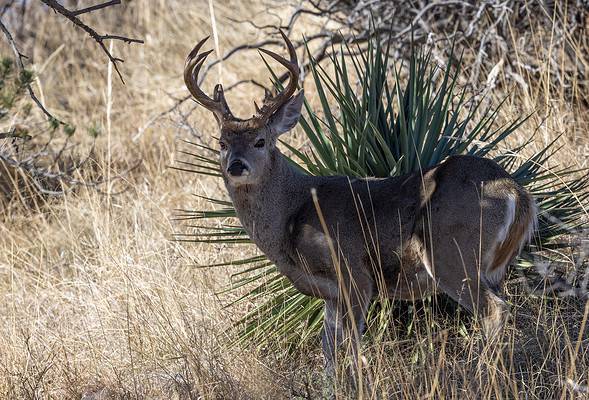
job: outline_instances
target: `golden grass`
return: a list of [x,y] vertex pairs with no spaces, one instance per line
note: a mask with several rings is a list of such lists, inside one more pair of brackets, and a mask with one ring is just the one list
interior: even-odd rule
[[[198,265],[230,259],[255,251],[250,248],[229,249],[221,245],[192,245],[170,241],[171,234],[183,228],[171,219],[176,208],[206,208],[204,202],[191,194],[218,195],[223,189],[219,181],[171,170],[178,138],[191,138],[175,113],[154,122],[153,118],[187,93],[181,77],[185,56],[196,40],[212,32],[208,1],[140,0],[87,16],[87,22],[101,29],[145,38],[145,46],[114,44],[114,52],[126,60],[122,68],[127,84],[123,86],[113,75],[112,98],[109,93],[106,59],[94,43],[57,15],[40,11],[30,13],[25,25],[37,38],[26,42],[23,51],[31,56],[40,78],[35,86],[53,112],[79,127],[80,138],[85,126],[110,124],[111,132],[98,139],[99,171],[114,174],[140,159],[142,166],[124,177],[123,192],[110,198],[93,190],[81,190],[61,198],[46,200],[41,213],[8,207],[0,228],[0,397],[34,399],[179,398],[320,398],[326,394],[318,345],[290,353],[281,348],[272,351],[225,346],[231,325],[250,305],[223,309],[229,297],[214,294],[229,282],[231,269],[196,269]],[[411,333],[390,329],[378,339],[367,339],[364,352],[367,362],[364,398],[454,398],[477,397],[512,398],[576,398],[587,384],[589,365],[585,332],[579,333],[588,316],[582,300],[544,300],[526,295],[515,283],[507,289],[516,323],[509,323],[500,362],[486,369],[484,358],[479,357],[477,333],[464,333],[457,321],[425,311]],[[536,131],[534,146],[541,147],[563,132],[561,161],[587,167],[587,111],[550,91],[546,75],[538,88],[515,87],[501,117],[504,122],[536,109],[538,113],[519,132],[521,141]],[[236,44],[256,41],[258,33],[248,25],[231,23],[226,17],[271,19],[256,1],[213,1],[221,53]],[[215,68],[209,76],[207,88],[220,79],[226,84],[267,73],[256,52],[250,51],[223,64],[221,77]],[[243,116],[253,111],[251,100],[260,96],[259,89],[244,89],[228,94],[233,110]],[[205,139],[216,132],[212,117],[198,107],[189,119]],[[107,120],[107,103],[112,99],[112,109]],[[493,92],[493,102],[504,94]],[[305,94],[314,101],[312,89]]]

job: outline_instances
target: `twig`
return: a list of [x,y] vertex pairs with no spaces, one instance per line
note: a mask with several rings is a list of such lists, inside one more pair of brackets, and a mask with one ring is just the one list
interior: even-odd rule
[[0,11],[0,17],[3,17],[8,10],[14,5],[15,1],[16,0],[10,0],[4,5]]
[[132,136],[132,141],[135,142],[140,138],[147,129],[150,126],[156,121],[161,118],[168,114],[172,113],[186,101],[193,97],[189,94],[179,99],[169,108],[159,113],[152,117],[139,129],[137,131],[133,137]]
[[112,0],[104,3],[99,4],[82,9],[74,11],[72,11],[72,14],[76,16],[86,13],[94,11],[100,9],[108,7],[113,5],[117,5],[121,3],[120,0]]
[[[81,161],[68,168],[66,172],[52,172],[45,168],[39,167],[35,162],[41,156],[40,153],[36,153],[31,157],[20,161],[0,151],[0,160],[7,164],[24,172],[26,176],[30,178],[36,189],[42,194],[54,196],[61,196],[72,190],[63,188],[61,184],[65,183],[73,187],[90,187],[95,188],[107,182],[106,176],[95,180],[88,181],[72,178],[72,171],[79,171],[81,167],[90,160],[90,154]],[[121,179],[140,166],[143,160],[140,160],[125,171],[118,174],[110,179],[110,182]],[[43,181],[61,185],[60,190],[49,189],[46,184],[44,186]]]
[[44,3],[58,13],[68,19],[78,27],[83,30],[96,41],[112,63],[122,83],[124,84],[124,80],[120,71],[118,63],[124,62],[124,60],[113,56],[107,48],[103,40],[119,40],[128,43],[137,43],[142,44],[145,42],[140,39],[130,38],[125,36],[105,34],[105,35],[98,34],[95,30],[87,25],[78,18],[77,15],[100,9],[117,4],[120,4],[120,1],[111,1],[77,11],[70,11],[55,0],[40,0]]
[[236,82],[230,85],[226,88],[224,88],[224,92],[228,92],[244,84],[249,83],[255,86],[265,90],[269,90],[269,88],[253,79],[244,79]]
[[[24,56],[18,49],[16,44],[10,32],[6,27],[0,19],[0,30],[2,30],[10,45],[15,56],[15,60],[21,75],[24,74],[25,68],[22,59]],[[26,86],[29,93],[29,95],[34,102],[50,120],[56,121],[60,124],[65,125],[65,123],[59,119],[49,112],[37,97],[29,82]]]

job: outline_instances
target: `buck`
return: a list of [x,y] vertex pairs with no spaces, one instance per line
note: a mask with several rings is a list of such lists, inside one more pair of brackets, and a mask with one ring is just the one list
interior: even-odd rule
[[220,167],[227,190],[243,228],[260,249],[301,293],[325,300],[322,342],[327,368],[333,370],[338,346],[347,340],[355,350],[365,325],[365,314],[370,303],[377,295],[406,300],[416,299],[441,290],[469,311],[478,316],[487,335],[495,334],[502,323],[506,308],[500,296],[501,284],[508,266],[532,234],[536,220],[535,205],[530,195],[502,168],[492,160],[470,156],[454,156],[435,166],[403,176],[378,179],[360,179],[344,176],[308,176],[294,167],[276,146],[278,137],[294,128],[299,119],[304,98],[302,89],[296,95],[299,70],[295,49],[285,34],[281,32],[290,56],[290,61],[268,50],[260,50],[288,69],[289,83],[273,97],[267,95],[261,108],[255,105],[256,114],[247,120],[236,118],[230,110],[221,85],[216,85],[212,99],[199,88],[198,74],[210,51],[198,54],[207,38],[199,42],[187,57],[184,73],[185,84],[196,101],[212,112],[219,126]]

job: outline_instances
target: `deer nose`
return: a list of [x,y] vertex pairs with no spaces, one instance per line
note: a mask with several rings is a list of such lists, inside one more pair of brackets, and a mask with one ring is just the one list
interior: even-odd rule
[[232,176],[236,176],[234,177],[245,175],[244,172],[248,171],[248,169],[244,163],[241,160],[237,159],[239,160],[234,160],[227,169],[227,172]]

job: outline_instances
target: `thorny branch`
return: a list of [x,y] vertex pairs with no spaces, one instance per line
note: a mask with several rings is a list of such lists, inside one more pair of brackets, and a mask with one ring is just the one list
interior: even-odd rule
[[116,5],[120,4],[120,0],[112,0],[104,3],[99,4],[82,9],[74,11],[72,11],[72,14],[76,16],[86,13],[94,11],[114,5]]
[[[27,178],[27,182],[32,183],[37,191],[42,194],[53,196],[62,196],[72,189],[80,186],[92,188],[97,188],[106,182],[107,178],[103,177],[91,180],[83,180],[74,178],[74,174],[82,169],[91,159],[92,150],[82,160],[75,162],[61,170],[52,171],[50,168],[39,166],[39,158],[47,156],[53,159],[52,164],[56,164],[61,161],[65,151],[71,149],[67,140],[55,154],[50,153],[46,145],[44,150],[36,152],[22,160],[15,158],[4,152],[0,152],[0,159],[4,164],[17,169]],[[109,183],[121,179],[129,173],[139,167],[142,161],[138,161],[133,165],[123,172],[110,177]],[[69,185],[69,187],[64,187],[63,183]],[[5,171],[0,170],[0,174]]]
[[[19,74],[23,75],[25,68],[22,60],[25,56],[19,51],[15,42],[10,32],[3,23],[0,19],[0,27],[10,45],[15,56],[15,60],[19,70]],[[48,119],[56,121],[60,124],[64,124],[65,123],[54,116],[48,111],[37,97],[30,83],[27,83],[27,89],[31,98],[35,103],[47,117]]]
[[108,7],[113,5],[120,4],[120,0],[114,0],[76,11],[70,11],[55,0],[40,0],[44,3],[58,13],[65,17],[73,23],[79,28],[83,30],[96,41],[112,63],[122,83],[125,83],[119,68],[119,63],[123,63],[125,60],[113,56],[107,48],[104,42],[106,40],[119,40],[128,43],[138,43],[143,45],[144,41],[140,39],[130,38],[125,36],[106,34],[103,35],[99,34],[92,28],[87,25],[78,18],[79,15]]
[[[39,193],[45,195],[62,195],[76,187],[92,187],[99,192],[98,187],[106,182],[105,176],[94,179],[79,179],[75,177],[94,157],[94,144],[89,152],[83,158],[73,157],[72,149],[76,146],[70,144],[70,138],[74,128],[51,114],[39,99],[31,85],[30,72],[26,70],[24,61],[27,57],[20,51],[14,37],[4,22],[0,19],[0,28],[13,52],[18,75],[14,78],[35,104],[49,120],[49,128],[45,124],[35,135],[20,132],[14,125],[6,132],[0,133],[2,144],[0,151],[0,190],[8,199],[14,190],[21,190],[21,181],[26,187],[30,184]],[[119,4],[120,0],[107,1],[77,10],[70,10],[54,0],[40,0],[53,10],[66,18],[96,41],[112,63],[120,79],[124,83],[119,67],[123,60],[112,55],[106,46],[105,41],[118,40],[127,43],[143,43],[142,40],[114,34],[101,34],[80,20],[79,16]],[[4,16],[12,7],[20,7],[24,13],[24,5],[14,1],[10,1],[0,8],[0,17]],[[61,127],[67,136],[61,144],[56,144],[54,132]],[[109,184],[121,178],[140,164],[136,164],[124,172],[110,178]],[[49,138],[44,140],[41,134],[46,133],[48,128]],[[10,110],[1,110],[0,119]],[[7,181],[13,181],[9,187],[5,187]],[[23,129],[28,132],[28,126]],[[26,125],[31,125],[29,120]]]

